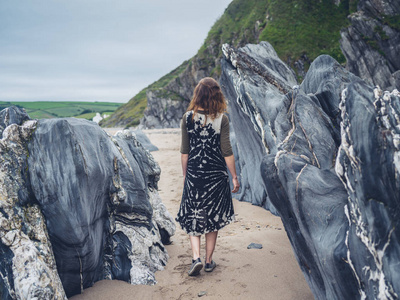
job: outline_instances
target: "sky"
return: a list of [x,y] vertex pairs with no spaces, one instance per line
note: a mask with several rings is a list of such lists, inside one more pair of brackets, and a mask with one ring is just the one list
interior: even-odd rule
[[140,91],[177,67],[186,60],[194,56],[203,43],[214,22],[221,16],[231,0],[75,0],[1,0],[0,5],[0,101],[104,101],[125,103]]

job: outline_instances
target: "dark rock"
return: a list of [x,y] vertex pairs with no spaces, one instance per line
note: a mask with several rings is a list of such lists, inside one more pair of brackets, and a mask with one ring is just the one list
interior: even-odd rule
[[[276,56],[271,52],[265,52],[265,57],[251,62],[247,49],[230,49],[222,66],[222,81],[228,97],[237,101],[230,101],[231,119],[235,131],[240,161],[249,161],[261,156],[261,172],[253,168],[253,176],[263,178],[265,192],[268,199],[281,217],[302,271],[316,299],[395,299],[400,292],[400,271],[393,267],[399,263],[399,230],[400,201],[399,197],[400,95],[397,91],[390,93],[374,89],[359,78],[348,72],[329,56],[320,56],[312,64],[300,87],[296,86],[292,89],[267,75],[270,69],[259,67],[264,62]],[[254,47],[264,51],[265,43]],[[256,144],[259,148],[246,146]]]
[[382,88],[391,90],[395,88],[400,89],[400,86],[394,77],[394,73],[400,69],[400,61],[397,56],[400,52],[400,31],[393,26],[387,21],[389,18],[400,14],[400,6],[399,1],[367,0],[361,0],[358,5],[358,11],[349,16],[351,26],[342,30],[340,43],[341,49],[347,60],[347,69],[364,80],[370,85],[378,85]]
[[274,125],[272,120],[276,119],[278,114],[282,113],[283,103],[281,99],[283,97],[282,93],[289,91],[293,85],[297,84],[293,71],[280,60],[271,45],[265,41],[257,45],[249,45],[237,51],[225,44],[223,49],[225,57],[229,59],[230,63],[223,59],[222,63],[221,86],[226,97],[229,101],[229,115],[236,141],[233,148],[235,156],[239,166],[237,171],[240,175],[241,191],[234,197],[241,201],[246,201],[263,207],[276,214],[276,210],[269,200],[261,177],[259,175],[259,169],[263,156],[276,148],[277,135],[281,135],[281,131],[287,131],[291,128],[289,122]]
[[362,294],[376,298],[387,299],[396,299],[400,293],[400,269],[392,267],[400,262],[400,253],[399,249],[400,239],[400,193],[400,128],[400,93],[383,92],[378,89],[374,89],[362,82],[353,82],[343,92],[342,101],[340,106],[343,120],[341,124],[342,142],[339,148],[336,163],[336,172],[346,188],[348,196],[348,203],[345,208],[345,213],[350,227],[348,232],[347,241],[348,249],[347,260],[354,270],[361,285],[360,289]]
[[[125,280],[133,284],[155,284],[154,272],[163,268],[168,257],[161,240],[160,229],[166,241],[174,232],[175,226],[172,218],[166,210],[157,192],[160,168],[153,158],[130,131],[119,132],[115,137],[110,137],[95,123],[80,119],[68,118],[30,121],[21,126],[14,125],[7,127],[0,145],[5,151],[13,139],[13,152],[2,151],[0,157],[7,162],[0,175],[0,187],[6,191],[0,202],[0,215],[9,220],[19,218],[23,229],[10,229],[14,223],[2,222],[1,232],[12,232],[5,235],[1,242],[8,247],[19,261],[13,260],[13,270],[30,258],[26,243],[36,254],[36,265],[17,270],[24,280],[14,276],[15,289],[8,285],[7,290],[28,299],[30,294],[21,294],[21,286],[25,292],[42,293],[46,298],[71,296],[103,279],[116,279]],[[25,234],[26,238],[20,238],[20,242],[11,242],[16,237]],[[36,279],[35,274],[50,274]],[[7,272],[0,263],[1,273]],[[35,287],[26,287],[36,281]],[[12,184],[7,184],[8,180],[12,178]],[[34,207],[36,211],[32,212],[30,207]],[[30,271],[33,267],[36,273]]]
[[248,249],[261,249],[263,248],[262,244],[254,243],[252,243],[248,245],[247,248]]

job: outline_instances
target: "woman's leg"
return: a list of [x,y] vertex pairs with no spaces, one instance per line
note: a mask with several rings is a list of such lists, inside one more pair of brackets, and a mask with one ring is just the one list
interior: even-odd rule
[[213,231],[215,232],[212,232],[205,234],[206,244],[206,263],[211,263],[212,259],[212,257],[215,247],[218,234],[218,231]]
[[189,236],[192,250],[193,255],[193,259],[196,260],[198,258],[200,258],[200,236]]

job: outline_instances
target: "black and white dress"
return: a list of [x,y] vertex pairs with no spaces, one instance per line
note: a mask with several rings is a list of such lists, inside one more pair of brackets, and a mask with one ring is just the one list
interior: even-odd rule
[[227,169],[226,164],[221,152],[220,139],[220,132],[223,113],[213,120],[207,116],[207,122],[203,127],[205,115],[200,113],[196,113],[192,121],[193,111],[186,112],[186,125],[190,146],[186,176],[180,208],[176,220],[189,235],[197,236],[203,234],[219,230],[234,220],[234,213]]

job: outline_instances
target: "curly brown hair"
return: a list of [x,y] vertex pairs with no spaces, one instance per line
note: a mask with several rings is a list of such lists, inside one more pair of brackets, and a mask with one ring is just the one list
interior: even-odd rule
[[225,98],[217,81],[210,77],[206,77],[199,81],[199,82],[195,88],[193,96],[188,108],[187,111],[194,111],[193,117],[196,112],[200,109],[204,110],[206,114],[206,118],[204,123],[206,125],[207,115],[214,119],[220,114],[226,112],[227,104]]

